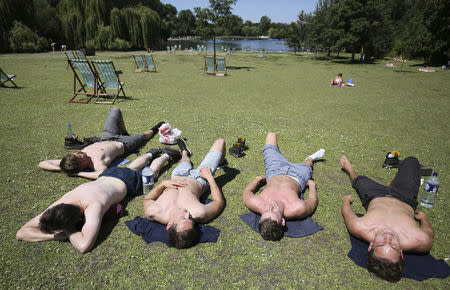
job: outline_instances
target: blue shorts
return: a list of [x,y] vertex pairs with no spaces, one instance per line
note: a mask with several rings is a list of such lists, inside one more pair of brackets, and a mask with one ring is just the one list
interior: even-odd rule
[[300,191],[304,190],[308,181],[312,176],[312,168],[304,163],[292,163],[287,160],[281,153],[278,147],[274,146],[275,145],[266,144],[263,149],[263,154],[265,166],[265,170],[266,180],[268,180],[272,177],[278,175],[285,175],[293,177],[299,181],[300,185]]
[[124,156],[137,152],[140,148],[146,144],[146,141],[144,133],[140,133],[129,136],[130,135],[121,135],[126,132],[121,132],[120,124],[122,117],[121,111],[117,108],[112,108],[110,111],[106,121],[104,125],[104,128],[101,134],[101,141],[116,141],[121,142],[124,146]]
[[132,170],[133,169],[118,167],[114,167],[106,170],[102,172],[99,176],[99,178],[103,176],[109,177],[113,177],[119,179],[125,183],[127,190],[127,195],[134,196],[140,195],[143,193],[142,176],[141,172]]
[[195,170],[190,162],[181,162],[172,172],[172,178],[176,176],[184,177],[188,177],[192,178],[196,180],[201,184],[202,188],[202,193],[206,192],[209,188],[208,182],[200,176],[200,169],[205,166],[209,166],[213,175],[217,169],[217,168],[222,157],[222,153],[215,150],[210,150],[207,154],[199,166]]

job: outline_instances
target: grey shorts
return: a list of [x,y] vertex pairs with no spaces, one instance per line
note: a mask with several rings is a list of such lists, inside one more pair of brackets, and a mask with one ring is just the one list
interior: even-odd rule
[[208,182],[200,176],[200,169],[205,166],[209,166],[213,175],[217,169],[222,156],[221,152],[214,150],[210,150],[207,154],[199,166],[195,170],[190,162],[181,162],[172,172],[172,178],[176,176],[184,177],[188,177],[192,178],[196,180],[201,184],[202,188],[202,193],[206,192],[209,188]]
[[112,108],[110,111],[106,121],[104,125],[104,128],[101,134],[101,141],[117,141],[123,143],[124,147],[124,154],[125,156],[138,151],[146,142],[144,133],[140,133],[129,136],[130,135],[121,135],[126,132],[121,132],[120,123],[122,118],[121,111],[116,108]]
[[312,168],[304,163],[292,163],[287,160],[281,153],[278,147],[268,144],[263,147],[263,154],[265,166],[265,170],[266,180],[268,180],[272,177],[278,175],[285,175],[293,177],[299,181],[301,190],[302,191],[304,190],[308,181],[312,176]]

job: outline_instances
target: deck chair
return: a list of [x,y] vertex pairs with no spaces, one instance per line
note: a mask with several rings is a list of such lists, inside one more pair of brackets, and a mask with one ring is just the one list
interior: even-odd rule
[[136,67],[135,72],[141,72],[145,71],[145,61],[142,55],[133,55],[133,56],[135,63]]
[[65,51],[66,56],[68,60],[78,60],[79,58],[76,52],[74,51]]
[[204,68],[205,74],[214,74],[216,73],[214,64],[214,60],[213,56],[205,56],[205,63]]
[[[116,70],[112,61],[93,60],[92,62],[95,70],[98,75],[101,79],[101,82],[103,86],[104,92],[97,92],[97,97],[94,103],[97,104],[113,104],[122,91],[124,97],[126,97],[123,87],[125,83],[120,81],[119,76],[122,72]],[[114,98],[110,101],[99,101],[99,97],[111,97]],[[108,93],[106,90],[109,89],[113,89],[115,93]]]
[[84,52],[80,50],[77,51],[78,59],[83,60],[88,60]]
[[216,76],[226,76],[226,65],[225,58],[223,57],[217,57],[216,60],[217,67],[216,72]]
[[4,84],[8,82],[11,82],[17,89],[18,87],[13,81],[16,75],[14,75],[6,74],[0,67],[0,86],[2,86],[7,87]]
[[[75,103],[88,103],[91,99],[97,95],[98,89],[103,91],[103,87],[101,83],[99,83],[97,75],[95,71],[89,62],[85,60],[68,60],[69,64],[73,71],[74,75],[74,81],[73,90],[74,94],[68,102]],[[87,99],[79,100],[75,100],[75,98],[80,95],[87,96]],[[87,88],[93,89],[93,92],[87,92],[86,89]]]
[[147,54],[145,56],[145,70],[151,72],[156,72],[156,66],[152,56],[153,55]]

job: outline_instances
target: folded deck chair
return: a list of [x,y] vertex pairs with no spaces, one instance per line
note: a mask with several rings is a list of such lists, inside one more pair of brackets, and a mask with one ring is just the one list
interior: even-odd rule
[[[103,86],[98,82],[97,74],[89,62],[85,60],[68,60],[69,65],[72,69],[74,74],[74,82],[73,89],[74,93],[73,97],[68,102],[75,103],[88,103],[93,97],[97,95],[98,89],[103,90]],[[87,96],[87,99],[79,100],[75,100],[75,98],[80,95]],[[86,87],[87,88],[93,89],[93,92],[86,91]]]
[[0,86],[4,86],[7,87],[4,84],[8,82],[11,82],[17,89],[18,87],[13,81],[16,75],[14,75],[6,74],[0,67]]
[[145,70],[151,72],[156,72],[156,66],[152,56],[153,55],[147,54],[145,56]]
[[80,50],[78,50],[77,53],[79,59],[82,60],[88,60],[84,52]]
[[216,59],[217,63],[216,76],[226,76],[226,67],[225,58],[223,57],[217,57]]
[[[101,78],[101,82],[103,86],[104,92],[97,93],[97,97],[94,103],[99,104],[113,104],[119,95],[122,90],[122,92],[124,97],[126,97],[123,87],[125,82],[121,82],[119,76],[122,72],[116,70],[112,61],[93,60],[92,62],[97,73],[100,78]],[[114,98],[110,101],[99,101],[99,97],[111,97]],[[115,93],[108,93],[106,90],[109,89],[113,89]]]
[[142,55],[133,55],[133,56],[135,63],[136,67],[135,72],[141,72],[145,71],[145,61]]
[[205,64],[204,68],[205,74],[214,74],[216,73],[215,69],[214,60],[213,56],[205,56]]

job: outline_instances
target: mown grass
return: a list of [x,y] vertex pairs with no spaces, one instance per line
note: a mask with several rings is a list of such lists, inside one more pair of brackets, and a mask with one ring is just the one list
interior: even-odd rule
[[[395,173],[381,168],[386,151],[399,150],[402,158],[412,155],[440,173],[441,185],[435,208],[425,210],[435,230],[435,241],[431,254],[440,259],[449,259],[449,205],[447,193],[449,186],[450,73],[441,71],[434,73],[419,73],[416,61],[407,62],[403,73],[383,68],[383,62],[362,65],[348,63],[348,59],[330,59],[287,53],[272,53],[261,59],[255,53],[239,53],[227,57],[228,77],[205,76],[202,71],[204,56],[193,53],[154,53],[158,73],[134,73],[133,53],[99,52],[94,59],[112,59],[116,67],[124,72],[121,76],[127,95],[132,98],[115,102],[122,109],[129,132],[141,132],[163,119],[180,129],[194,154],[193,161],[197,165],[216,138],[225,137],[229,147],[239,135],[245,137],[250,148],[241,160],[228,155],[231,174],[217,171],[227,203],[225,211],[210,224],[222,230],[218,242],[214,244],[201,244],[188,250],[177,250],[158,243],[148,245],[126,227],[123,222],[143,214],[142,195],[127,204],[128,216],[103,226],[97,247],[82,256],[67,242],[28,243],[15,241],[15,234],[19,227],[66,192],[87,180],[39,170],[37,165],[41,160],[59,158],[68,152],[62,147],[67,123],[71,123],[76,133],[83,137],[99,135],[111,105],[71,104],[67,102],[72,94],[72,72],[66,69],[65,57],[61,53],[0,55],[0,67],[9,73],[17,74],[16,81],[20,89],[0,88],[0,148],[2,152],[0,170],[0,209],[1,225],[0,287],[7,288],[313,288],[449,288],[449,280],[431,279],[420,283],[407,278],[394,285],[375,278],[347,258],[350,242],[340,213],[341,197],[350,193],[357,197],[346,176],[340,169],[338,161],[342,154],[346,154],[359,172],[386,184]],[[265,173],[261,151],[267,131],[277,132],[281,151],[292,161],[301,161],[309,154],[322,147],[326,149],[326,161],[315,165],[314,176],[319,192],[319,207],[312,218],[325,228],[315,235],[297,239],[285,238],[279,242],[268,242],[252,231],[237,216],[247,211],[241,199],[241,191],[254,176]],[[346,79],[352,77],[356,85],[352,88],[330,88],[327,83],[340,71]],[[144,149],[161,146],[155,137]],[[364,212],[359,200],[353,207],[356,212]],[[159,180],[170,177],[171,168]]]

